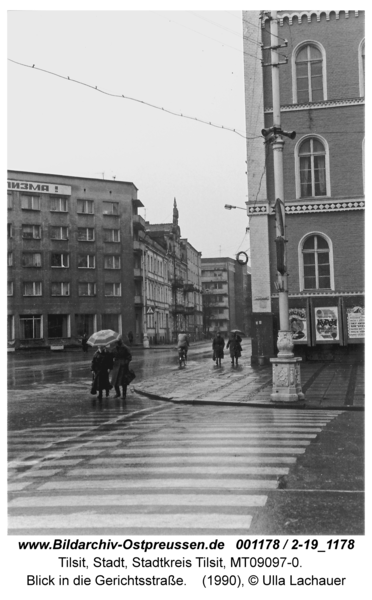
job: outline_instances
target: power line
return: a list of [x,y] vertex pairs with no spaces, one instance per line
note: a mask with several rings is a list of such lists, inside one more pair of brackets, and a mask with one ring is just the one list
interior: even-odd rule
[[222,45],[223,46],[228,47],[242,53],[255,59],[255,60],[259,60],[262,65],[262,59],[258,59],[257,57],[242,50],[229,45],[224,42],[215,39],[211,37],[197,31],[185,25],[172,20],[168,17],[164,16],[158,14],[157,16],[159,16],[173,23],[192,31],[200,35],[218,43]]
[[201,19],[213,25],[231,33],[234,35],[238,36],[239,38],[243,37],[243,39],[250,41],[260,47],[263,45],[252,38],[246,36],[240,32],[235,31],[231,29],[224,27],[200,15],[197,14],[193,11],[188,11],[190,12],[196,17]]
[[48,74],[83,86],[111,97],[121,98],[139,103],[175,116],[185,118],[217,128],[232,132],[246,140],[253,139],[257,139],[263,136],[256,136],[248,137],[242,134],[237,130],[210,122],[194,117],[189,116],[182,113],[177,113],[168,109],[154,105],[143,100],[141,100],[120,94],[113,94],[98,88],[98,86],[94,86],[71,78],[68,76],[64,76],[48,70],[37,67],[34,65],[28,65],[9,58],[8,61],[23,67],[40,71]]

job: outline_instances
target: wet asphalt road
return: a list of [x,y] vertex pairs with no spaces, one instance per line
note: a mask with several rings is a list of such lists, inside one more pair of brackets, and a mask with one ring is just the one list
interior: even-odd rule
[[[145,398],[131,392],[126,403],[111,398],[100,403],[89,396],[91,351],[88,356],[78,352],[58,354],[41,353],[10,355],[8,359],[9,431],[36,429],[30,435],[38,439],[42,428],[55,424],[56,428],[89,419],[90,428],[102,425],[102,420],[113,423],[107,428],[108,436],[115,435],[115,423],[118,418],[129,418],[134,427],[144,427],[138,440],[139,445],[151,438],[153,425],[148,428],[137,411],[150,411],[149,420],[162,419],[166,434],[162,439],[169,444],[168,439],[188,418],[202,428],[226,427],[229,419],[236,419],[240,426],[240,410],[222,406],[198,407],[184,407]],[[260,535],[362,535],[364,531],[364,416],[362,412],[342,412],[321,431],[297,460],[275,490],[265,490],[267,500],[265,508],[256,511],[248,533]],[[145,353],[141,350],[135,350],[132,365],[137,374],[136,383],[153,376],[178,370],[176,350],[162,350]],[[45,480],[36,476],[36,482],[57,486],[55,492],[39,493],[34,482],[35,496],[41,504],[44,498],[58,497],[65,476],[74,485],[84,485],[85,478],[74,480],[68,466],[65,475],[49,476],[44,452],[52,462],[65,459],[51,456],[48,448],[31,457],[30,466],[36,469],[36,475],[45,468]],[[247,421],[247,426],[259,427],[262,419],[280,419],[281,415],[274,409],[245,408],[242,413],[241,422]],[[210,350],[208,345],[194,349],[190,354],[190,359],[210,366]],[[24,482],[30,467],[23,473],[28,459],[22,459],[14,474]],[[93,450],[87,450],[87,469],[93,469],[96,446],[93,441]],[[74,460],[76,453],[73,441],[67,443],[66,449]],[[45,508],[34,508],[34,514],[37,519],[45,513]],[[125,436],[120,432],[117,443],[125,443]],[[143,463],[154,453],[152,449],[144,456]],[[33,446],[21,446],[21,454],[28,448],[31,453]],[[113,514],[123,514],[118,508],[112,508]],[[184,452],[188,460],[192,459],[192,452]],[[113,463],[110,450],[108,450],[108,462]],[[235,443],[235,435],[231,430],[231,443]],[[34,492],[20,490],[20,496]],[[184,467],[182,460],[179,466],[181,471]],[[221,486],[225,479],[221,472]],[[178,440],[175,447],[179,451]],[[156,501],[152,510],[156,511]]]
[[[8,430],[28,428],[57,421],[66,416],[103,411],[108,407],[104,403],[100,406],[89,393],[91,380],[90,365],[94,350],[90,349],[87,354],[77,351],[59,353],[46,351],[8,354]],[[177,352],[173,348],[146,351],[134,348],[131,366],[136,374],[135,384],[148,378],[178,370]],[[189,359],[203,361],[210,363],[210,343],[190,349]],[[134,402],[137,408],[147,405],[143,398],[128,392],[128,403]],[[119,403],[117,407],[119,414],[123,409]],[[111,404],[113,401],[113,392],[111,392]]]

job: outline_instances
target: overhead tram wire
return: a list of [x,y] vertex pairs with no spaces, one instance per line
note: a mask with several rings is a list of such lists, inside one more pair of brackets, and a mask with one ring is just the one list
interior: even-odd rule
[[[256,27],[261,30],[264,29],[269,33],[272,33],[264,27],[258,25],[242,17],[242,21]],[[240,17],[239,17],[231,12],[232,11],[224,11],[231,15],[240,20]],[[276,36],[278,35],[273,34],[275,38],[276,37],[284,41],[286,41],[286,39],[281,36]]]
[[214,127],[220,129],[232,132],[246,140],[262,138],[263,136],[261,135],[249,137],[239,132],[238,130],[209,122],[198,118],[189,116],[182,113],[177,113],[168,109],[154,105],[143,100],[141,100],[120,94],[115,94],[99,89],[98,86],[94,86],[74,79],[68,76],[64,76],[45,69],[39,68],[34,65],[28,65],[12,59],[8,57],[8,61],[23,67],[33,69],[77,84],[83,86],[111,97],[120,98],[133,101],[150,107],[175,116],[184,118]]

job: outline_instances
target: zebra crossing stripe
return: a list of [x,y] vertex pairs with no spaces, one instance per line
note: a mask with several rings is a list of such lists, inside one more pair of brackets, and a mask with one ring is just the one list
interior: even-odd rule
[[67,481],[54,481],[39,485],[38,491],[54,490],[58,491],[84,489],[82,490],[111,489],[124,489],[126,490],[138,488],[145,489],[161,489],[165,488],[170,489],[187,488],[191,489],[195,488],[200,489],[208,488],[225,489],[276,489],[278,485],[277,480],[231,479],[173,479],[155,478],[148,476],[145,481],[141,480],[119,480],[105,479],[77,481],[73,480]]
[[166,506],[203,506],[236,507],[243,506],[248,507],[265,506],[267,499],[267,495],[254,495],[250,494],[242,495],[238,494],[234,495],[218,494],[214,495],[196,494],[144,494],[135,494],[75,496],[67,496],[63,495],[55,496],[40,496],[20,497],[13,500],[9,503],[10,508],[66,507],[83,506],[87,506],[91,507],[94,502],[94,506],[157,506],[161,505]]
[[185,513],[175,513],[127,514],[103,514],[92,511],[90,513],[64,514],[9,517],[9,524],[10,530],[25,529],[29,530],[56,529],[60,530],[89,528],[93,529],[112,528],[118,529],[123,528],[152,528],[159,529],[163,532],[169,529],[179,529],[186,528],[190,530],[196,529],[241,530],[250,528],[252,515],[235,515],[220,513],[195,513],[191,514]]
[[[67,472],[69,477],[85,477],[89,476],[94,477],[105,475],[109,476],[124,475],[146,476],[154,474],[167,474],[171,475],[176,474],[180,476],[182,475],[195,474],[207,476],[212,474],[217,476],[222,475],[278,475],[276,476],[289,474],[289,467],[246,466],[242,467],[231,466],[223,467],[220,465],[212,466],[182,466],[172,467],[168,466],[162,467],[150,465],[150,467],[136,465],[135,467],[106,467],[100,468],[94,467],[73,469]],[[40,475],[40,472],[30,472],[28,476],[33,476],[35,473]]]

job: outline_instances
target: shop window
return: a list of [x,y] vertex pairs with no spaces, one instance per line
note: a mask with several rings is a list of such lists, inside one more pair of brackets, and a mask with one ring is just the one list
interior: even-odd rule
[[95,314],[76,314],[75,318],[76,336],[83,336],[85,332],[89,337],[95,330]]
[[334,289],[333,278],[333,258],[332,245],[330,239],[326,236],[317,233],[306,236],[300,243],[301,257],[300,255],[301,290]]
[[41,339],[42,335],[42,315],[20,315],[20,333],[21,339]]
[[304,104],[314,102],[320,102],[327,99],[326,88],[326,72],[325,51],[322,45],[317,42],[314,41],[302,43],[296,47],[293,53],[292,58],[293,92],[293,103]]
[[48,338],[65,338],[70,336],[68,330],[69,326],[69,322],[68,315],[60,314],[55,315],[48,315]]

